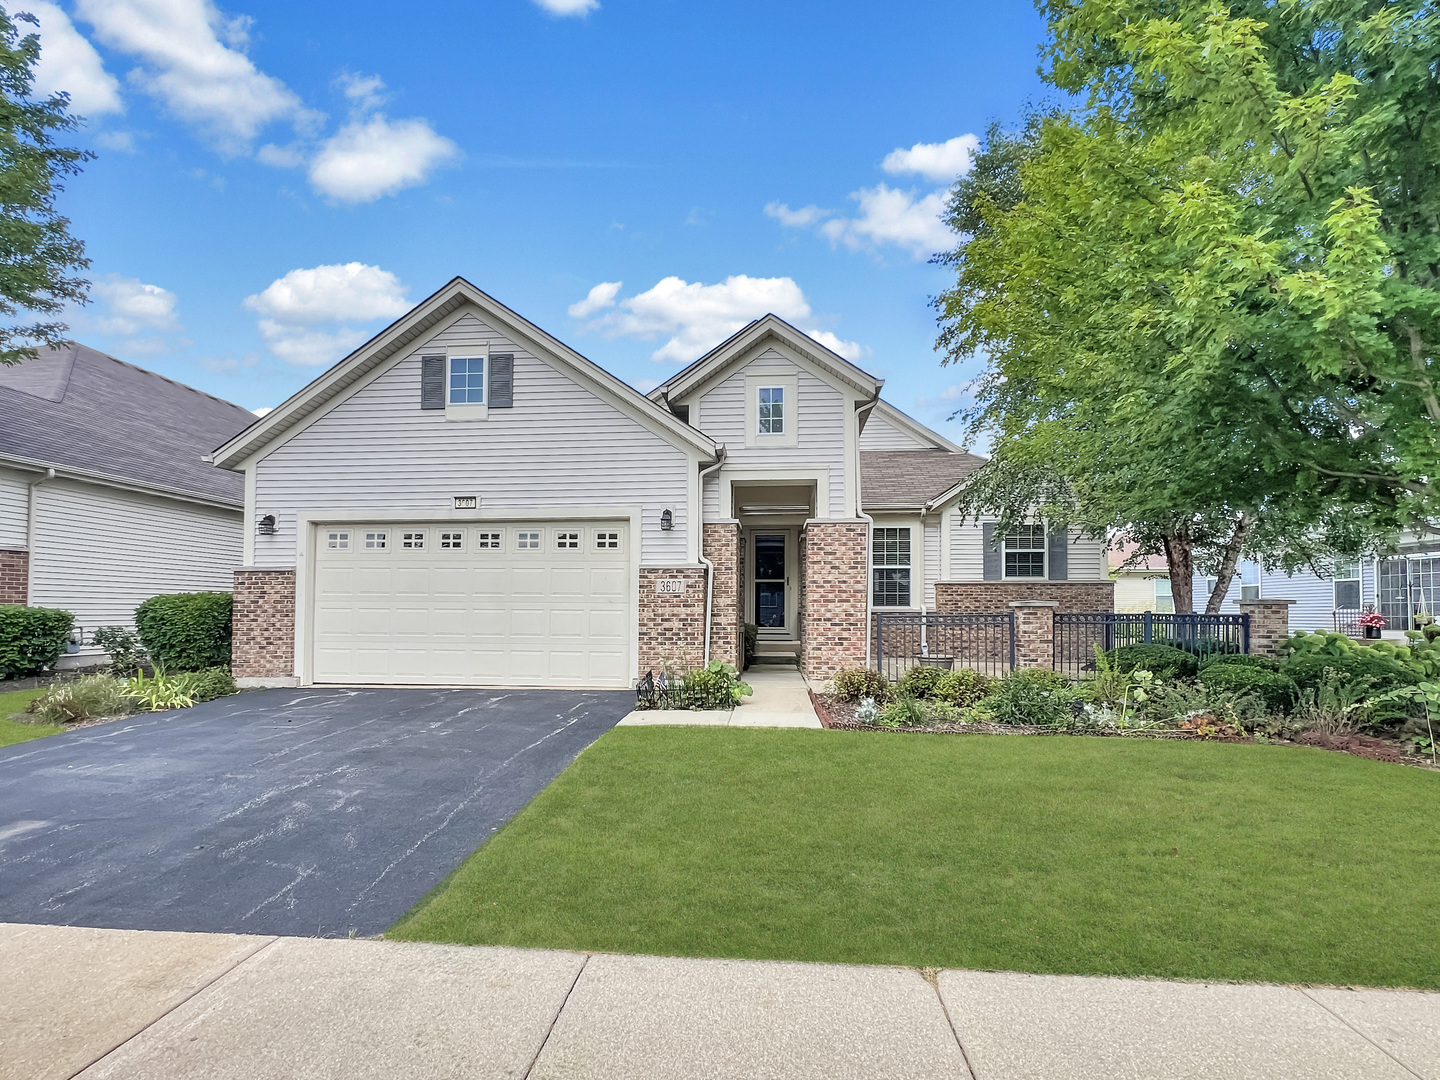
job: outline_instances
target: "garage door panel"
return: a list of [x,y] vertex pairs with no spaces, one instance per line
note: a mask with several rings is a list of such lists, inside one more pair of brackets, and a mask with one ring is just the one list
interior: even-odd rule
[[591,570],[589,576],[589,595],[594,599],[624,599],[629,595],[628,580],[628,569],[607,567],[598,567]]

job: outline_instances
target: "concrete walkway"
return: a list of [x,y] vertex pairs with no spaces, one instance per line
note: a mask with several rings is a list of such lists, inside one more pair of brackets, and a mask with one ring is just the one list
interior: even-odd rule
[[807,682],[799,672],[792,668],[751,667],[742,677],[753,689],[753,694],[734,710],[699,711],[675,710],[635,710],[619,721],[619,725],[632,726],[661,725],[700,725],[709,726],[822,728],[810,701]]
[[1428,1080],[1440,1079],[1440,993],[1181,983],[900,968],[664,958],[349,940],[213,935],[0,924],[0,1079],[9,1080],[288,1080],[428,1080],[432,1078],[531,1080],[801,1080]]

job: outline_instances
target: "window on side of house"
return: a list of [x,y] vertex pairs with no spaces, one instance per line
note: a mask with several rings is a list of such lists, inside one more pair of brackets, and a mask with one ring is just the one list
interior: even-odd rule
[[465,357],[456,357],[449,358],[448,405],[485,404],[486,374],[487,359],[483,356]]
[[1171,582],[1168,577],[1153,578],[1154,590],[1153,611],[1157,613],[1174,613],[1174,603]]
[[911,530],[907,527],[878,527],[873,530],[872,545],[873,578],[872,587],[872,602],[874,607],[909,607],[911,603]]
[[1044,524],[1018,526],[1004,537],[1004,578],[1046,578],[1046,534]]
[[1362,607],[1361,599],[1360,562],[1356,561],[1336,563],[1333,581],[1333,600],[1335,609],[1356,610]]
[[758,433],[764,435],[785,434],[785,418],[784,387],[759,387],[757,391],[757,403]]
[[1245,600],[1261,599],[1260,567],[1257,562],[1246,560],[1240,563],[1238,569],[1238,575],[1240,579],[1240,599]]

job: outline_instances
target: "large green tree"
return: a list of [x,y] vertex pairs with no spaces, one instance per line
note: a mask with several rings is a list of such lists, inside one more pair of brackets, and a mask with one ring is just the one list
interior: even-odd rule
[[90,152],[55,145],[55,134],[73,130],[80,120],[69,113],[69,95],[61,93],[38,99],[33,96],[35,67],[41,49],[36,33],[22,33],[21,23],[36,24],[34,17],[21,11],[12,15],[0,8],[0,321],[0,363],[14,363],[35,356],[38,347],[63,344],[68,327],[56,317],[68,303],[84,303],[89,283],[74,274],[90,266],[82,242],[70,235],[70,222],[56,210],[56,195],[63,190],[63,177],[77,173]]
[[1189,563],[1197,554],[1223,581],[1241,550],[1292,566],[1355,547],[1428,511],[1435,460],[1436,136],[1428,121],[1437,95],[1434,9],[1420,4],[1286,3],[1243,5],[1077,0],[1042,5],[1051,25],[1048,77],[1061,89],[1088,97],[1076,115],[1038,118],[1019,137],[993,132],[976,170],[956,190],[950,213],[963,242],[951,257],[958,283],[938,299],[947,358],[988,357],[970,422],[994,436],[996,458],[973,498],[1018,514],[1022,497],[1095,531],[1120,531],[1168,556],[1180,610],[1188,607]]

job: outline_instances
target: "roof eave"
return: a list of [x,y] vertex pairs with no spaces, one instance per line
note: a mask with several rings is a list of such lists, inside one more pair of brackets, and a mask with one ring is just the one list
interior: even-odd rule
[[46,472],[53,470],[56,476],[100,484],[106,486],[163,496],[169,498],[208,505],[229,510],[243,510],[243,498],[232,500],[225,499],[118,475],[83,469],[58,462],[53,462],[0,452],[0,463],[28,471]]

